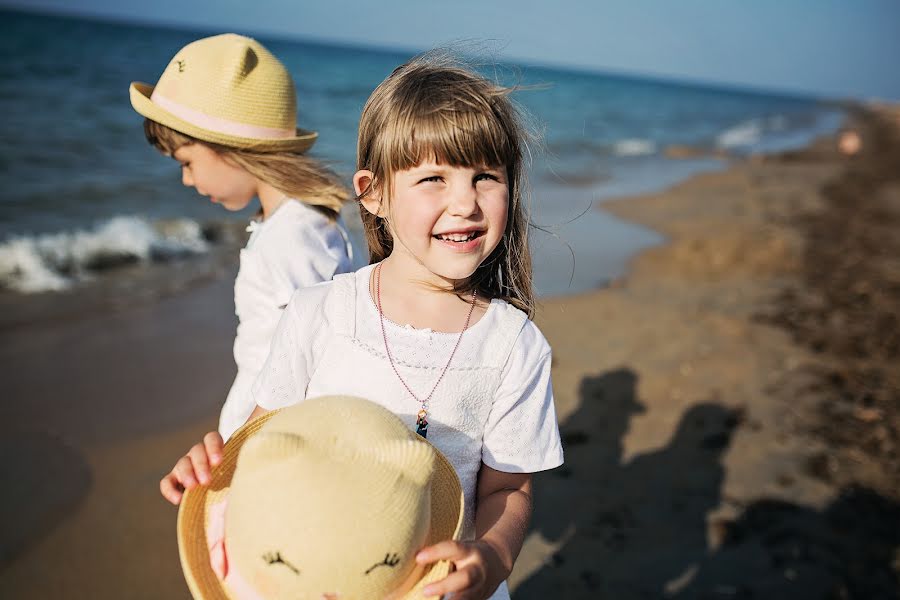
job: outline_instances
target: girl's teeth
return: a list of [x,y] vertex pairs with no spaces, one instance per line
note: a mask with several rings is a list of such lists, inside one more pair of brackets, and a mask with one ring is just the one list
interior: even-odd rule
[[470,234],[450,234],[437,236],[441,239],[447,241],[459,242],[463,242],[468,241],[474,238],[476,234],[474,232]]

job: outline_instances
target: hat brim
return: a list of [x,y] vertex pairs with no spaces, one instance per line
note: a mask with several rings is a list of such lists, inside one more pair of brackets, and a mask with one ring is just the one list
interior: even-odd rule
[[[193,597],[198,600],[231,600],[224,586],[212,569],[207,541],[208,509],[226,498],[235,470],[240,449],[246,441],[260,430],[278,411],[271,411],[251,421],[234,433],[225,446],[220,464],[212,470],[210,483],[185,492],[179,508],[177,522],[177,539],[182,569]],[[451,539],[459,539],[462,531],[464,497],[460,482],[451,463],[442,453],[435,448],[436,461],[431,490],[431,524],[428,545]],[[430,583],[443,579],[450,573],[452,564],[448,561],[439,561],[428,566],[420,580],[403,596],[403,600],[423,599],[422,589]]]
[[315,132],[297,128],[295,137],[275,139],[258,139],[235,136],[202,128],[178,117],[156,104],[150,99],[155,86],[140,82],[131,82],[129,89],[130,99],[134,110],[144,117],[199,140],[257,152],[276,152],[281,151],[299,153],[305,152],[313,145],[319,135]]

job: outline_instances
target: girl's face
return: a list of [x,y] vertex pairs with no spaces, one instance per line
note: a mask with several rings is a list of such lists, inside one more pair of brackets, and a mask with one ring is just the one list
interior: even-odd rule
[[[478,267],[498,246],[506,229],[509,191],[505,166],[486,168],[455,167],[424,162],[415,167],[395,173],[390,198],[384,202],[377,193],[366,196],[362,201],[366,209],[387,219],[394,242],[391,259],[400,258],[413,269],[423,267],[432,275],[444,280],[461,280],[470,277]],[[372,176],[371,171],[359,171],[353,179],[358,193],[366,187]]]
[[221,204],[226,210],[239,211],[246,207],[257,194],[258,181],[243,169],[231,163],[205,144],[193,143],[179,147],[172,156],[182,165],[182,181],[185,186],[194,187],[199,194],[209,197],[212,202]]

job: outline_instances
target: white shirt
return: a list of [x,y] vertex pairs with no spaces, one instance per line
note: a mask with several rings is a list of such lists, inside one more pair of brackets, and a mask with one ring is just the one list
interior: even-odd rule
[[[473,538],[477,475],[482,463],[502,472],[531,473],[559,466],[563,459],[550,378],[551,353],[548,342],[526,315],[503,300],[493,300],[483,317],[463,334],[457,352],[428,405],[428,440],[447,456],[460,478],[465,497],[464,540]],[[334,281],[298,290],[289,303],[273,339],[270,354],[252,389],[256,404],[270,411],[299,402],[308,397],[341,394],[364,397],[394,411],[413,431],[420,406],[399,381],[386,357],[377,309],[369,292],[370,265],[355,273],[337,276]],[[459,336],[398,325],[386,320],[385,327],[395,365],[412,390],[424,397],[438,379]],[[509,598],[505,583],[491,598]]]
[[251,234],[246,246],[240,253],[240,267],[235,283],[235,309],[239,322],[233,350],[238,371],[220,415],[219,430],[225,440],[247,420],[255,405],[250,393],[251,386],[267,357],[270,343],[279,319],[295,290],[331,279],[335,274],[350,271],[352,253],[347,235],[340,224],[331,221],[318,211],[297,200],[291,200],[284,203],[264,221],[253,221],[248,228]]

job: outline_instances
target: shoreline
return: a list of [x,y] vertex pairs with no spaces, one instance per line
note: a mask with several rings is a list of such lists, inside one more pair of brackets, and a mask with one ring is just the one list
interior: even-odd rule
[[[660,193],[603,202],[601,209],[664,233],[666,241],[631,258],[625,276],[596,291],[541,300],[537,321],[554,348],[554,389],[567,454],[564,468],[537,476],[535,516],[531,533],[510,582],[522,600],[552,593],[567,598],[594,598],[600,592],[622,598],[666,595],[688,597],[701,586],[745,584],[718,580],[733,575],[735,562],[776,595],[782,582],[764,568],[769,556],[752,535],[765,527],[744,523],[761,501],[780,502],[813,519],[838,502],[846,482],[824,481],[807,463],[829,447],[802,430],[802,416],[816,411],[812,397],[793,407],[783,400],[813,377],[805,372],[820,360],[779,327],[758,322],[759,308],[802,272],[803,237],[790,220],[798,210],[825,210],[819,190],[846,167],[829,138],[798,152],[737,161],[724,170],[698,175]],[[29,502],[30,495],[11,499],[8,514],[20,514],[10,553],[0,554],[0,597],[37,598],[77,593],[79,597],[189,598],[178,563],[174,531],[176,510],[158,497],[158,479],[173,460],[212,426],[230,380],[233,327],[228,273],[221,271],[200,286],[153,303],[46,328],[37,335],[0,329],[14,403],[2,405],[9,439],[41,434],[59,442],[37,441],[10,473],[36,496],[60,495],[61,503]],[[743,525],[752,544],[734,546],[730,541]],[[92,415],[83,414],[83,406],[99,400]],[[47,482],[40,473],[70,473]],[[569,505],[565,515],[549,509]],[[4,450],[10,463],[14,444]]]

